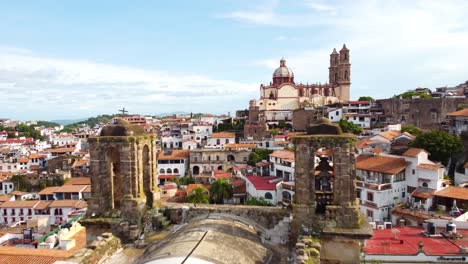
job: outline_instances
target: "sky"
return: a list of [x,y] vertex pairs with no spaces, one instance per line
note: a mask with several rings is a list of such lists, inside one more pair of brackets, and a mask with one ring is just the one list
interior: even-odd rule
[[268,84],[282,56],[295,74],[295,81],[305,83],[328,82],[329,55],[334,48],[340,49],[344,43],[350,49],[351,71],[351,98],[367,95],[376,98],[386,98],[416,87],[432,88],[457,85],[468,80],[466,63],[468,59],[468,22],[465,13],[468,8],[468,1],[328,1],[300,0],[294,1],[256,0],[148,1],[143,0],[123,1],[116,0],[88,1],[23,0],[8,1],[0,0],[0,117],[24,120],[47,120],[80,118],[115,113],[123,107],[136,114],[155,114],[177,111],[221,114],[247,108],[249,100],[258,98],[260,83]]

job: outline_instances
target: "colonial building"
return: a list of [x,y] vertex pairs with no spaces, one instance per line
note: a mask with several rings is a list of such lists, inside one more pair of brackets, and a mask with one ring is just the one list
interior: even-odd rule
[[330,56],[329,77],[329,82],[324,84],[317,83],[313,84],[308,84],[296,83],[294,79],[294,73],[286,64],[286,59],[280,59],[280,66],[274,71],[272,81],[268,84],[260,84],[260,99],[251,104],[250,111],[259,111],[258,120],[250,119],[254,116],[249,116],[250,123],[261,121],[265,122],[270,125],[277,124],[280,120],[291,124],[293,111],[308,106],[314,107],[339,102],[345,102],[349,101],[350,93],[350,68],[349,51],[344,44],[339,54],[335,48]]

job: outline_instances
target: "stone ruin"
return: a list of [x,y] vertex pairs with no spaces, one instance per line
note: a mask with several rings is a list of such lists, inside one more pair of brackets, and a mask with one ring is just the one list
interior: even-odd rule
[[105,223],[124,239],[132,239],[141,231],[143,218],[148,208],[152,208],[154,204],[158,200],[156,168],[156,148],[154,136],[145,135],[143,128],[137,125],[131,125],[127,121],[120,119],[114,124],[105,126],[102,130],[100,136],[89,138],[91,162],[91,197],[88,201],[87,219],[82,220],[86,224],[92,224],[94,219],[101,224]]
[[293,213],[294,217],[292,229],[294,240],[304,235],[320,237],[321,248],[320,253],[321,263],[359,263],[360,243],[372,236],[372,230],[366,220],[362,220],[356,195],[354,143],[357,139],[354,135],[342,132],[340,127],[332,124],[328,119],[323,118],[308,126],[306,134],[297,135],[293,140],[296,147],[295,170],[295,199],[293,203]]

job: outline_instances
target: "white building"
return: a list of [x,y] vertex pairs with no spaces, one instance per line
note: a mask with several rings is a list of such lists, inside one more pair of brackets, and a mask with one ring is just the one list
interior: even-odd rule
[[158,166],[157,165],[158,171],[158,178],[159,184],[163,184],[167,179],[184,177],[186,174],[189,167],[189,160],[190,152],[187,150],[167,150],[159,153],[157,158]]
[[182,137],[180,136],[162,136],[161,139],[163,147],[163,149],[177,149],[182,148]]
[[450,113],[447,115],[450,120],[450,124],[449,131],[451,135],[461,135],[462,132],[464,132],[468,131],[468,108],[465,108],[465,109]]
[[190,139],[184,139],[182,142],[182,149],[185,150],[197,149],[198,147],[198,142],[196,140]]
[[0,180],[0,194],[7,194],[11,193],[14,189],[14,185],[13,182],[3,179],[5,180]]
[[246,185],[247,197],[249,198],[251,197],[262,198],[274,205],[278,204],[279,201],[278,198],[281,194],[278,190],[281,186],[282,180],[281,178],[273,177],[248,176],[247,176],[241,177],[246,181]]
[[227,144],[234,144],[235,142],[235,135],[234,133],[226,132],[221,132],[217,133],[212,133],[210,137],[208,138],[206,147],[222,148]]
[[281,178],[286,182],[290,181],[294,181],[295,177],[294,178],[295,162],[295,152],[288,150],[277,150],[269,155],[269,161],[273,164],[270,167],[270,175],[275,176]]
[[375,221],[382,221],[390,219],[392,208],[398,203],[403,202],[408,195],[406,188],[407,187],[405,170],[408,164],[404,158],[398,157],[379,155],[361,155],[356,158],[356,170],[358,199],[360,199],[360,209],[370,222]]

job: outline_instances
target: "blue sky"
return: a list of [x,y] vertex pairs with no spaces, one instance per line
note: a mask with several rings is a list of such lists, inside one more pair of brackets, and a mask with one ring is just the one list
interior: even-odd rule
[[260,83],[268,83],[281,57],[285,57],[298,82],[327,82],[328,56],[334,47],[339,48],[345,43],[351,51],[352,75],[351,93],[354,99],[362,95],[384,98],[419,86],[431,88],[456,85],[468,79],[465,63],[468,59],[468,22],[464,17],[464,10],[468,10],[468,1],[319,1],[309,0],[287,1],[208,1],[0,1],[0,102],[2,109],[0,116],[24,120],[78,118],[104,113],[115,113],[124,106],[133,113],[150,114],[175,111],[225,113],[247,108],[249,99],[258,98]]

